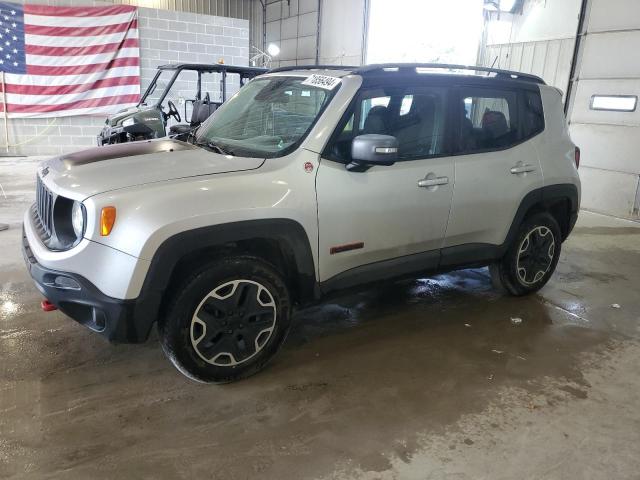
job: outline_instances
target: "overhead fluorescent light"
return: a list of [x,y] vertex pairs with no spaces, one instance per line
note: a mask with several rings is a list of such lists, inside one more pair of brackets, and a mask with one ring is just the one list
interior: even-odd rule
[[593,110],[616,111],[625,112],[632,112],[636,110],[637,100],[637,96],[633,95],[594,95],[591,97],[590,108]]

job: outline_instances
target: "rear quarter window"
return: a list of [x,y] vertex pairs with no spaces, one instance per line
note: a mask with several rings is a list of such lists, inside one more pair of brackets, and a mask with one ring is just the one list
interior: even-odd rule
[[543,106],[539,91],[520,88],[461,87],[456,107],[459,117],[459,127],[457,147],[457,154],[476,153],[506,149],[517,145],[542,132],[545,128]]
[[543,106],[540,93],[532,91],[523,91],[524,97],[523,107],[524,113],[524,135],[525,139],[533,137],[543,131],[545,127]]

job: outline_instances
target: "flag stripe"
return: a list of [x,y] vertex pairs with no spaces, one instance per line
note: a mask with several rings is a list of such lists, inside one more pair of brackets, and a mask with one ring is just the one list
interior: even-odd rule
[[[80,37],[76,37],[56,36],[52,37],[37,35],[25,34],[25,40],[27,45],[37,45],[61,47],[75,47],[99,45],[122,42],[123,38],[121,33],[114,33],[116,34]],[[138,33],[137,29],[131,29],[127,34],[125,38],[138,38]]]
[[[14,113],[48,113],[71,109],[96,107],[117,105],[122,104],[134,104],[138,102],[139,94],[114,96],[78,101],[65,104],[49,105],[31,105],[7,104],[8,112]],[[0,102],[0,113],[4,110]]]
[[[66,116],[93,115],[108,115],[135,105],[135,103],[120,104],[116,103],[111,105],[109,105],[69,109],[57,112],[9,112],[8,114],[9,118],[46,118]],[[0,104],[0,114],[2,114],[2,108]]]
[[24,14],[24,23],[29,25],[58,27],[62,27],[72,25],[80,27],[90,27],[102,25],[108,25],[126,23],[131,22],[135,17],[134,12],[121,13],[121,14],[105,16],[70,17],[58,16],[48,16]]
[[65,75],[51,77],[36,75],[26,75],[6,73],[5,78],[6,83],[15,84],[26,85],[45,86],[50,85],[55,86],[89,84],[105,78],[113,78],[121,76],[139,76],[139,68],[136,66],[128,67],[117,67],[104,71],[85,74],[73,75],[63,76]]
[[17,105],[32,105],[37,104],[40,106],[44,106],[62,104],[71,104],[78,101],[101,98],[109,96],[114,96],[118,95],[122,96],[135,95],[140,91],[138,85],[122,85],[102,88],[94,88],[78,93],[47,95],[31,95],[7,93],[6,95],[8,104]]
[[27,73],[31,75],[73,75],[91,73],[114,67],[127,66],[140,66],[139,57],[128,57],[126,58],[118,58],[110,62],[90,65],[70,66],[63,66],[57,67],[33,65],[27,65]]
[[99,45],[95,45],[76,47],[55,47],[40,45],[26,45],[25,50],[26,54],[53,56],[63,56],[86,55],[97,54],[117,51],[120,48],[139,48],[139,42],[137,38],[129,38],[121,43],[110,43]]
[[58,56],[27,55],[26,61],[29,66],[50,66],[61,67],[86,65],[107,63],[115,59],[128,57],[135,58],[139,57],[139,48],[124,48],[113,52],[89,55],[66,56],[62,57]]
[[36,15],[56,16],[79,17],[93,16],[93,17],[114,15],[127,12],[131,13],[136,11],[136,7],[121,5],[105,7],[62,7],[33,4],[27,4],[23,6],[25,14]]
[[[140,76],[117,76],[119,77],[101,79],[94,82],[81,84],[53,86],[49,85],[32,85],[6,84],[6,90],[8,94],[33,95],[61,95],[86,92],[95,89],[126,85],[139,86]],[[2,92],[2,87],[0,84],[0,92]]]
[[125,32],[132,28],[137,28],[137,21],[135,21],[120,24],[96,26],[90,27],[58,27],[44,26],[25,24],[25,33],[29,35],[72,37],[85,37],[107,35],[115,33]]

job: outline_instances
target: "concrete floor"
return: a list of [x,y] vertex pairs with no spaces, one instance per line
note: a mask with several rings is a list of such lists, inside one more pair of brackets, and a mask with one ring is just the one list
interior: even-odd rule
[[179,374],[164,358],[155,337],[142,346],[112,345],[57,312],[45,314],[38,307],[41,298],[25,272],[19,250],[20,216],[33,197],[34,163],[24,160],[0,160],[0,180],[9,198],[0,201],[0,222],[10,222],[11,229],[0,236],[0,478],[125,478],[296,479],[639,479],[640,471],[640,225],[584,212],[563,251],[557,273],[539,294],[524,298],[503,297],[493,292],[485,268],[376,288],[331,304],[298,313],[288,343],[268,369],[248,380],[225,386],[196,385]]

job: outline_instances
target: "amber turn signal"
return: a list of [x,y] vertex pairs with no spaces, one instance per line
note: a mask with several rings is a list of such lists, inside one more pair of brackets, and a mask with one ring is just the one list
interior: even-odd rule
[[116,219],[116,208],[112,206],[108,206],[101,209],[100,226],[100,232],[101,236],[108,236],[112,229]]

